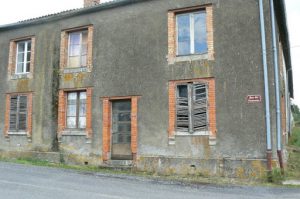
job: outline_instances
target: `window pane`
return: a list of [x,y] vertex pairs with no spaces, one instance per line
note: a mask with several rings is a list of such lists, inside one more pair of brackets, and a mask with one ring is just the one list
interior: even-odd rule
[[20,62],[24,62],[24,60],[25,54],[23,53],[18,53],[17,62],[20,63]]
[[195,48],[195,53],[203,53],[207,52],[207,41],[206,22],[206,13],[204,12],[194,13],[194,32],[195,38],[194,42]]
[[70,33],[70,37],[69,44],[72,45],[79,45],[80,43],[80,32],[75,32],[77,33]]
[[80,54],[80,45],[70,45],[69,56],[79,56]]
[[76,100],[77,98],[77,92],[69,92],[68,95],[68,100]]
[[80,56],[76,56],[74,57],[69,57],[69,62],[68,67],[70,67],[75,68],[73,67],[77,68],[75,67],[80,67]]
[[79,112],[79,116],[85,116],[86,114],[86,105],[85,101],[82,103],[80,103]]
[[67,117],[67,128],[76,128],[76,117]]
[[17,65],[17,69],[16,73],[23,73],[23,67],[24,63],[18,63]]
[[82,34],[82,44],[87,44],[88,32],[89,31],[83,31]]
[[79,126],[78,127],[82,129],[85,128],[86,128],[86,117],[79,117]]
[[81,55],[86,55],[87,53],[87,44],[82,44]]
[[87,64],[87,56],[85,55],[83,56],[81,56],[81,67],[88,65]]
[[27,54],[27,60],[25,61],[30,62],[31,54],[29,51]]
[[76,106],[77,105],[68,105],[67,108],[67,116],[72,116],[76,117],[76,111],[77,113]]
[[188,96],[188,90],[187,85],[179,85],[178,88],[178,95],[179,97],[183,97],[187,98]]
[[30,62],[27,62],[26,65],[26,71],[24,72],[30,72]]
[[80,99],[86,99],[86,92],[80,92]]
[[177,18],[177,32],[178,50],[178,55],[185,55],[190,54],[190,14],[186,14],[184,15],[178,15]]
[[19,42],[18,45],[18,53],[26,51],[25,50],[25,43],[23,42]]
[[27,51],[31,51],[31,41],[28,41],[27,44]]

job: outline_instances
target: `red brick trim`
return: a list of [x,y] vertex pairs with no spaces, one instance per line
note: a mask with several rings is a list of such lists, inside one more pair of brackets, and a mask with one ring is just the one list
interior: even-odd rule
[[26,95],[27,97],[27,129],[25,130],[27,134],[27,137],[30,138],[32,137],[32,116],[33,110],[32,112],[33,106],[33,93],[31,92],[29,93],[14,93],[6,94],[6,105],[5,118],[4,133],[5,137],[9,137],[9,133],[10,113],[10,99],[12,95]]
[[33,78],[35,55],[35,37],[33,36],[29,36],[25,37],[14,39],[10,41],[9,52],[8,71],[8,76],[10,80],[11,78],[11,76],[15,74],[16,64],[17,42],[27,40],[31,40],[31,50],[30,69],[30,73],[28,74],[28,78]]
[[209,123],[209,128],[210,136],[212,137],[216,137],[216,115],[215,94],[215,79],[213,78],[200,78],[202,79],[181,80],[170,81],[169,84],[169,130],[168,135],[169,133],[169,138],[173,138],[175,136],[176,106],[176,85],[180,83],[197,82],[204,82],[208,84],[208,97],[209,103],[208,101]]
[[138,102],[139,96],[127,96],[125,97],[108,97],[102,98],[103,102],[103,112],[102,137],[103,142],[102,145],[102,157],[103,161],[106,161],[110,159],[111,141],[111,101],[115,100],[126,99],[130,99],[131,101],[131,148],[134,162],[136,160],[138,145],[138,115],[137,117],[138,111]]
[[204,5],[191,7],[169,10],[168,13],[168,57],[169,59],[173,59],[176,57],[176,53],[177,49],[176,42],[177,35],[176,34],[176,14],[187,12],[192,12],[198,10],[205,9],[206,11],[206,21],[207,35],[208,55],[208,59],[210,60],[214,60],[214,56],[213,31],[213,8],[212,4],[208,4]]
[[92,58],[93,50],[93,32],[94,30],[93,25],[86,25],[88,26],[74,27],[76,28],[66,29],[61,32],[60,55],[60,69],[62,70],[67,67],[68,61],[68,47],[69,33],[72,32],[86,30],[88,30],[88,42],[87,46],[88,50],[87,55],[87,65],[88,71],[91,71],[93,63],[93,56]]
[[82,89],[77,89],[73,90],[69,89],[65,89],[59,90],[58,103],[58,128],[57,135],[59,139],[62,136],[63,132],[66,128],[66,116],[67,94],[65,93],[72,91],[86,90],[86,97],[87,95],[86,104],[86,130],[85,128],[87,138],[92,138],[93,133],[92,128],[92,88],[80,88]]

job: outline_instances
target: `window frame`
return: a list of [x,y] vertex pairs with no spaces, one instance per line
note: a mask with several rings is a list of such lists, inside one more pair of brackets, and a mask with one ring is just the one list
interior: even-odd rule
[[[29,51],[27,50],[29,41],[32,49],[32,42],[30,38],[30,40],[26,40],[16,41],[16,47],[17,45],[15,56],[16,56],[15,60],[16,58],[15,69],[15,74],[18,75],[26,74],[30,73],[30,68],[29,66],[29,71],[26,71],[27,67],[28,60],[27,62],[28,51],[29,53],[30,51],[30,57],[31,55],[32,50]],[[22,67],[22,71],[25,71],[23,72],[18,73],[17,71],[18,71],[19,58],[18,54],[19,56],[19,45],[20,43],[24,43],[25,45],[24,50],[23,54],[24,52],[24,62]],[[31,64],[31,58],[29,61],[29,64]]]
[[[88,50],[88,46],[85,48],[87,48],[86,51],[87,51],[85,55],[86,57],[85,65],[82,65],[82,61],[83,41],[83,33],[86,32],[87,36],[87,41],[88,39],[88,28],[80,30],[68,32],[68,46],[67,59],[67,63],[66,68],[70,69],[71,68],[82,68],[87,67],[87,62]],[[75,67],[70,66],[70,57],[78,57],[76,56],[72,56],[70,55],[71,49],[71,35],[73,34],[80,34],[80,43],[79,57],[79,66]],[[88,44],[88,40],[86,44],[87,46]]]
[[[85,128],[79,128],[79,112],[81,103],[80,102],[80,95],[81,93],[85,93],[86,97],[85,102],[85,110],[86,108],[85,117],[86,120],[87,116],[87,91],[85,90],[80,90],[76,91],[70,91],[66,92],[66,119],[65,117],[66,125],[66,129],[71,130],[85,130],[87,128],[85,123]],[[76,93],[76,112],[75,119],[76,117],[76,123],[75,128],[72,128],[68,127],[68,117],[73,117],[75,116],[68,116],[68,99],[68,95],[71,93]]]
[[[28,127],[28,96],[23,94],[18,94],[16,95],[11,95],[10,98],[10,105],[9,124],[9,132],[26,132],[26,130]],[[25,129],[20,129],[20,124],[19,117],[20,119],[20,114],[22,114],[20,110],[20,98],[22,97],[26,97],[26,110],[25,117],[26,115],[25,124]],[[17,97],[17,103],[16,110],[14,111],[16,115],[15,128],[16,129],[11,129],[11,118],[12,112],[11,108],[12,104],[12,99],[13,97]]]
[[[176,29],[176,56],[180,57],[183,56],[199,55],[206,54],[208,53],[207,34],[206,26],[207,20],[205,19],[205,25],[206,35],[205,34],[206,40],[206,47],[207,47],[205,52],[199,52],[201,53],[195,52],[195,19],[195,14],[200,13],[205,13],[205,17],[206,18],[207,18],[207,14],[205,9],[198,9],[196,10],[195,10],[184,12],[175,13]],[[189,17],[189,26],[190,24],[189,30],[190,46],[189,53],[187,54],[179,54],[179,41],[178,32],[179,28],[178,21],[178,16],[182,16],[184,15],[188,15]]]

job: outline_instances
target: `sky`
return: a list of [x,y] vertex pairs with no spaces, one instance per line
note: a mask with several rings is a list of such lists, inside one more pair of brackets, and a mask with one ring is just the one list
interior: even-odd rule
[[[71,9],[83,7],[83,0],[11,0],[1,2],[0,13],[0,25],[7,24],[27,19],[45,15]],[[299,23],[300,17],[300,0],[285,0],[287,12],[289,32],[291,49],[292,61],[293,72],[294,78],[294,89],[295,97],[293,102],[300,106],[300,27]],[[111,1],[109,0],[101,0],[101,2]]]

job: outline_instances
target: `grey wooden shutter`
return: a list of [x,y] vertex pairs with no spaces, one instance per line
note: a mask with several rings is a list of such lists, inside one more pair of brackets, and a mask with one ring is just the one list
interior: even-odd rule
[[208,114],[207,108],[208,104],[207,93],[207,84],[203,83],[198,83],[193,85],[193,130],[196,131],[203,131],[208,130],[208,118],[207,120]]
[[27,96],[19,96],[19,109],[18,126],[18,130],[26,130],[27,128]]
[[188,85],[179,85],[177,86],[176,105],[176,130],[184,132],[188,132],[189,130],[189,112],[188,93]]
[[18,96],[12,96],[10,99],[10,111],[9,126],[9,130],[12,131],[16,131],[17,129],[17,114],[18,100]]

